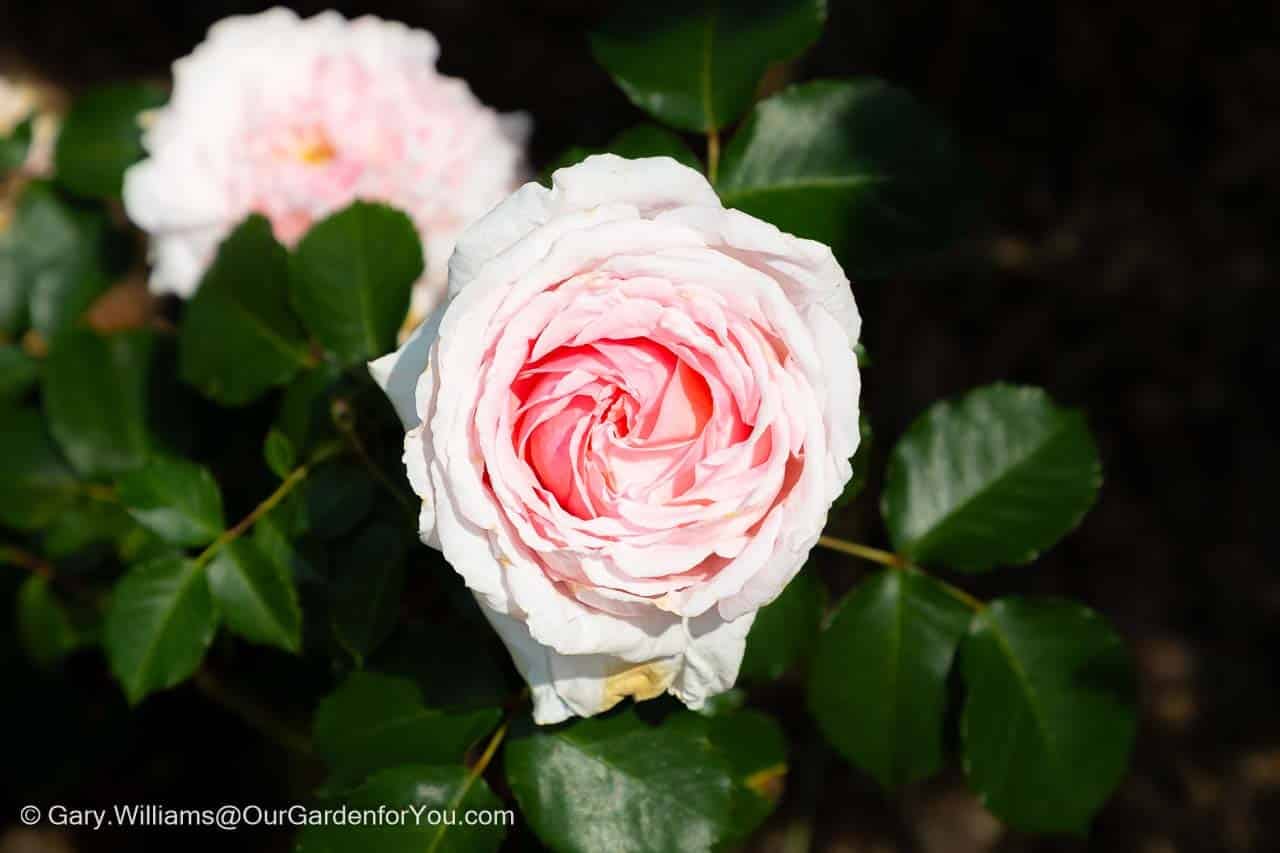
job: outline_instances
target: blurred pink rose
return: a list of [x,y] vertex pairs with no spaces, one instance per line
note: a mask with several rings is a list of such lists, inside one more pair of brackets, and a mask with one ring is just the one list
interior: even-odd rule
[[423,316],[445,287],[448,260],[458,233],[524,181],[523,148],[529,125],[523,116],[501,116],[478,101],[463,81],[436,72],[437,44],[431,34],[368,16],[349,21],[334,11],[303,19],[281,7],[258,14],[228,18],[212,26],[206,41],[174,65],[174,87],[170,104],[146,117],[148,158],[127,172],[124,196],[129,216],[151,235],[152,290],[191,295],[222,238],[251,211],[266,215],[280,241],[291,246],[313,223],[359,199],[383,201],[408,213],[423,234],[428,270],[415,289],[412,313]]
[[421,534],[461,573],[532,687],[538,723],[601,712],[628,695],[643,699],[669,691],[693,708],[733,685],[756,610],[774,599],[803,565],[851,471],[849,461],[858,445],[859,374],[854,353],[860,322],[849,283],[829,249],[722,206],[704,177],[668,158],[630,160],[603,154],[556,173],[552,190],[529,183],[464,233],[450,264],[449,298],[401,350],[370,365],[406,422],[405,462],[421,501]]

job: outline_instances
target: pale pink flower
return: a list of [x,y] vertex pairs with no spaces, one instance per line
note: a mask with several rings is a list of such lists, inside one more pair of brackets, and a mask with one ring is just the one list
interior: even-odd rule
[[422,499],[421,533],[462,575],[533,689],[536,721],[546,723],[605,710],[627,695],[645,699],[668,690],[693,708],[733,685],[756,610],[773,600],[804,563],[851,471],[849,460],[858,446],[859,375],[854,351],[860,323],[850,284],[828,248],[723,206],[703,176],[669,158],[631,160],[603,154],[556,173],[552,189],[529,183],[464,233],[451,262],[449,298],[398,352],[370,365],[406,422],[405,460],[412,485]]
[[212,26],[205,42],[174,65],[173,95],[168,105],[147,116],[144,144],[150,157],[127,172],[124,195],[128,214],[151,235],[152,289],[190,296],[224,236],[250,212],[266,215],[280,241],[292,246],[314,222],[359,199],[385,202],[408,213],[423,236],[428,268],[414,294],[413,312],[422,317],[445,287],[448,258],[460,231],[507,195],[525,177],[523,151],[529,123],[521,116],[501,116],[477,100],[464,81],[437,73],[437,42],[429,33],[368,16],[349,21],[334,11],[301,20],[291,11],[279,8],[255,15],[231,17]]

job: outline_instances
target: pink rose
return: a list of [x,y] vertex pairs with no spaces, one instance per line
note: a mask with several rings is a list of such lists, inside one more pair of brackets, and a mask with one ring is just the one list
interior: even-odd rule
[[538,723],[602,712],[628,695],[642,700],[669,691],[693,708],[733,685],[755,612],[776,597],[804,563],[851,471],[849,461],[858,445],[859,373],[853,352],[861,324],[849,283],[829,249],[722,205],[702,175],[665,157],[631,161],[604,154],[555,173],[553,189],[527,184],[464,233],[450,262],[449,298],[401,350],[370,365],[407,425],[404,461],[420,498],[423,541],[440,548],[474,593],[532,688]]
[[436,72],[437,44],[431,34],[368,16],[350,22],[334,11],[303,20],[279,7],[261,14],[228,18],[211,27],[207,40],[174,66],[174,90],[169,105],[148,116],[144,144],[150,156],[127,172],[124,195],[128,215],[151,236],[152,290],[191,295],[224,236],[250,212],[265,214],[279,240],[293,245],[313,223],[359,199],[383,201],[408,213],[423,235],[428,269],[413,295],[413,313],[421,318],[444,289],[448,260],[458,233],[524,181],[523,146],[529,125],[523,117],[503,117],[479,103],[464,82]]

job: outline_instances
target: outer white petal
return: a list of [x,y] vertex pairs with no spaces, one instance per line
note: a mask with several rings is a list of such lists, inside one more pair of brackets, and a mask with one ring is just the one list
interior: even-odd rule
[[546,223],[551,216],[550,199],[551,191],[533,181],[523,186],[470,226],[458,239],[449,262],[449,276],[448,295],[454,296],[473,280],[482,267],[538,227]]
[[541,725],[558,723],[574,715],[586,717],[605,712],[628,697],[641,701],[669,691],[692,709],[702,708],[706,700],[733,687],[745,649],[746,636],[754,620],[754,613],[731,622],[719,620],[696,620],[688,628],[681,652],[638,663],[603,654],[564,655],[538,642],[531,636],[526,622],[489,609],[482,604],[481,609],[498,632],[520,672],[530,686],[534,704],[534,721]]
[[413,429],[420,423],[415,396],[416,389],[420,378],[426,369],[431,348],[437,338],[440,325],[447,307],[447,303],[438,306],[428,319],[419,325],[400,348],[368,363],[368,369],[373,379],[389,397],[407,430]]

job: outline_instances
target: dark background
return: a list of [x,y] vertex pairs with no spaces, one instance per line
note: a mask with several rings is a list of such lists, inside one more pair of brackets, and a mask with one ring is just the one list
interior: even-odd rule
[[[1003,571],[969,586],[977,592],[1059,592],[1080,598],[1106,615],[1130,641],[1140,672],[1142,719],[1132,773],[1098,819],[1089,840],[1034,838],[1003,830],[982,813],[954,772],[889,802],[862,776],[838,761],[818,763],[795,689],[763,698],[788,721],[796,751],[789,794],[757,844],[764,851],[813,849],[849,851],[1263,851],[1280,849],[1280,703],[1276,655],[1280,648],[1280,580],[1270,542],[1279,460],[1270,395],[1277,376],[1276,232],[1280,222],[1280,4],[1240,2],[1027,2],[1023,0],[831,0],[829,25],[819,44],[789,72],[795,78],[873,73],[910,89],[942,115],[983,172],[987,216],[943,268],[892,280],[854,283],[873,364],[865,373],[866,405],[878,437],[875,471],[882,471],[885,447],[933,400],[1000,378],[1043,385],[1060,401],[1086,408],[1102,449],[1107,478],[1099,503],[1077,532],[1033,567]],[[93,723],[125,714],[99,662],[83,664],[90,687],[44,684],[49,695],[4,694],[12,755],[33,754],[33,765],[0,754],[6,788],[42,801],[97,805],[121,801],[279,802],[289,782],[278,778],[283,758],[232,717],[185,689],[155,698],[108,744],[95,741]],[[336,3],[347,14],[372,12],[432,30],[442,43],[441,69],[467,79],[484,102],[534,116],[533,160],[540,167],[570,144],[598,144],[641,118],[591,60],[583,34],[608,4],[592,0],[500,1]],[[0,2],[0,69],[19,65],[74,89],[108,78],[166,75],[169,62],[194,47],[211,21],[258,5],[227,2],[4,2]],[[179,837],[34,836],[0,832],[0,852],[169,848]],[[873,499],[865,497],[840,529],[882,543]],[[211,839],[209,849],[285,849],[277,835],[248,833]],[[51,726],[67,714],[67,744],[33,743],[27,720]],[[58,762],[75,782],[53,789],[19,775]],[[850,574],[833,563],[821,567],[838,589]],[[0,826],[17,812],[6,794]],[[296,3],[307,14],[324,5]]]

